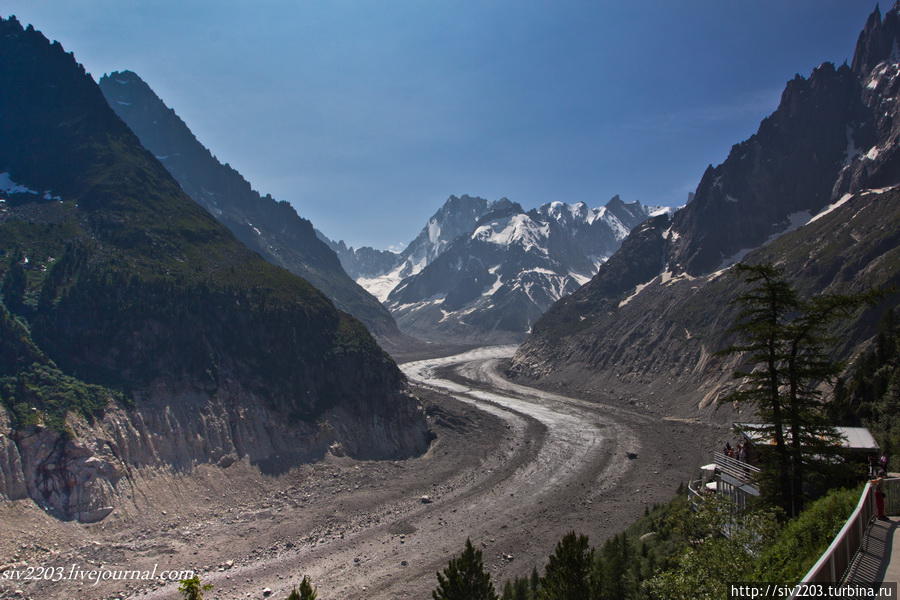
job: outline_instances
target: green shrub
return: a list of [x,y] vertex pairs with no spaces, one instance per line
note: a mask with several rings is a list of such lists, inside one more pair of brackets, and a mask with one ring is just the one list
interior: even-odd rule
[[859,500],[861,488],[833,490],[823,497],[813,502],[796,518],[788,522],[773,542],[762,554],[755,564],[755,579],[760,580],[790,583],[798,582],[825,551],[851,514]]

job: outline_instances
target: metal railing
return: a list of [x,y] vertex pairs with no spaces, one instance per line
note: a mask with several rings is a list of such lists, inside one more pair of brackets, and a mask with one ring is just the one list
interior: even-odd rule
[[[825,552],[807,573],[800,583],[842,582],[853,560],[866,538],[868,529],[876,515],[875,491],[872,483],[867,483],[853,512]],[[885,513],[890,515],[900,513],[900,478],[882,480],[882,490],[885,494]]]
[[886,515],[896,515],[900,514],[900,478],[896,478],[884,479],[882,484],[885,495],[885,511]]
[[875,514],[875,503],[874,490],[871,483],[867,483],[853,512],[825,552],[807,573],[800,583],[840,582],[843,578],[862,542],[865,537],[867,529]]
[[730,457],[720,452],[713,452],[714,462],[719,470],[744,483],[755,483],[760,472],[759,468],[738,459]]
[[692,507],[696,509],[703,500],[703,489],[704,483],[702,479],[689,480],[687,487],[688,493],[688,499]]

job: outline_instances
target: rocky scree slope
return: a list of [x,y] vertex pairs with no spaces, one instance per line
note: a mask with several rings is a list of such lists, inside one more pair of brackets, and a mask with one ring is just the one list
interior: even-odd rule
[[[883,18],[876,10],[860,36],[852,66],[823,64],[807,79],[798,76],[788,83],[777,109],[750,139],[734,146],[725,162],[705,172],[692,201],[671,218],[660,216],[635,229],[586,286],[554,305],[535,325],[533,334],[519,350],[510,367],[511,375],[593,391],[600,388],[638,386],[643,393],[658,392],[658,402],[676,412],[693,413],[713,406],[736,364],[713,354],[728,344],[727,331],[737,314],[730,302],[741,286],[727,271],[736,262],[774,262],[804,294],[853,291],[896,284],[898,276],[898,218],[900,171],[897,164],[898,80],[898,10],[896,6]],[[844,330],[842,356],[850,356],[874,331],[875,322],[886,304],[896,303],[896,296],[862,313]]]
[[108,106],[97,84],[62,46],[12,18],[0,23],[0,167],[0,500],[30,499],[59,518],[92,521],[105,517],[131,490],[136,469],[160,467],[186,471],[199,462],[227,464],[245,458],[271,474],[331,451],[372,458],[411,456],[426,449],[430,435],[419,404],[405,393],[402,374],[359,322],[334,308],[328,299],[306,281],[261,259],[183,192],[176,181]]
[[303,277],[332,300],[338,308],[357,317],[377,336],[384,338],[397,338],[399,332],[393,319],[385,308],[347,275],[334,252],[318,238],[311,223],[300,217],[289,203],[273,199],[270,195],[262,196],[230,165],[221,163],[198,140],[174,110],[168,107],[138,75],[130,71],[121,71],[102,76],[99,85],[109,105],[176,180],[187,194],[225,225],[238,239],[272,263]]

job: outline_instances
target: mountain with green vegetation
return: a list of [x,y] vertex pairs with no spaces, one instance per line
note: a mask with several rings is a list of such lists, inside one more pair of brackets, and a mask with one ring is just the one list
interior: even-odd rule
[[106,516],[117,500],[119,480],[135,467],[164,464],[186,470],[200,462],[230,463],[245,457],[265,470],[280,470],[331,451],[370,457],[400,457],[422,452],[430,439],[419,404],[404,392],[403,375],[359,321],[335,308],[331,301],[306,281],[260,258],[191,198],[107,104],[97,84],[62,46],[12,18],[0,21],[0,116],[0,335],[0,497],[31,497],[56,516],[90,521]]
[[377,336],[393,340],[399,336],[399,330],[387,309],[348,276],[335,253],[319,239],[311,223],[300,217],[289,203],[260,195],[240,173],[227,164],[223,164],[199,142],[181,118],[159,98],[151,88],[136,74],[129,70],[105,75],[100,79],[99,86],[110,106],[175,179],[186,193],[224,225],[242,242],[270,262],[306,279],[333,301],[338,308],[357,317]]

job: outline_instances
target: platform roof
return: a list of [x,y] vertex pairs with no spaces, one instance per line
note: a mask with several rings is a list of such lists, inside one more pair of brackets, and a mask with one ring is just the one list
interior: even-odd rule
[[[870,431],[864,427],[857,427],[835,426],[835,430],[842,436],[842,447],[853,450],[878,451],[879,447]],[[766,430],[771,425],[756,423],[735,423],[733,424],[753,445],[773,445],[774,441]]]

